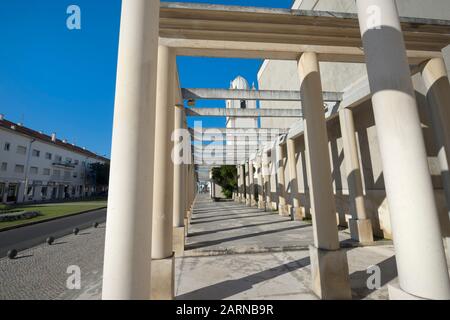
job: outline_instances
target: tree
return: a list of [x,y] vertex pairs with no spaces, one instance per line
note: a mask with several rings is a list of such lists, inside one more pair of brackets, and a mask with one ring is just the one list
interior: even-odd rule
[[229,165],[225,165],[220,167],[214,168],[212,170],[212,180],[222,188],[222,191],[226,198],[232,198],[233,193],[237,188],[237,170],[235,166]]
[[99,163],[94,163],[90,164],[90,170],[94,180],[95,185],[98,186],[107,186],[109,183],[109,177],[110,165],[107,163],[101,163],[97,162]]

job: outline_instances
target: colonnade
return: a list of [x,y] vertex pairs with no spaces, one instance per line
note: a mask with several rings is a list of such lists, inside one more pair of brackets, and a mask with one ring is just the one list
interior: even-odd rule
[[[191,155],[189,163],[173,163],[171,158],[173,146],[172,131],[185,126],[184,113],[179,101],[175,56],[171,48],[158,45],[159,1],[122,0],[122,9],[112,147],[111,173],[109,193],[103,280],[103,299],[172,299],[174,294],[174,255],[183,255],[185,237],[196,194],[196,177]],[[382,0],[356,0],[369,79],[395,248],[399,282],[389,287],[390,298],[433,299],[450,299],[450,284],[441,233],[409,65],[395,2]],[[315,52],[304,52],[299,55],[298,66],[304,121],[305,154],[311,216],[313,221],[314,241],[310,248],[313,291],[322,299],[351,299],[351,294],[346,253],[340,247],[332,182],[318,57]],[[250,206],[259,206],[273,211],[272,178],[277,182],[277,208],[280,215],[291,215],[300,219],[305,217],[298,191],[295,140],[286,137],[278,140],[274,147],[262,150],[258,157],[238,166],[238,188],[235,199]],[[441,58],[435,58],[421,65],[421,73],[426,86],[436,138],[441,148],[439,157],[447,200],[450,206],[450,179],[448,172],[450,136],[449,117],[450,89],[446,70]],[[373,241],[371,221],[366,212],[355,133],[355,127],[351,109],[343,109],[339,114],[350,197],[351,214],[350,227],[352,238],[365,244]],[[374,21],[369,14],[371,5],[381,8],[380,21]],[[290,191],[295,195],[288,198],[285,170],[289,172]],[[253,180],[256,163],[257,181]],[[255,197],[255,189],[258,193],[258,204]]]
[[[399,282],[389,285],[390,299],[450,299],[450,285],[441,232],[417,105],[396,6],[393,1],[358,0],[358,13],[365,53],[373,106],[382,162],[396,254]],[[306,52],[300,55],[298,64],[304,121],[304,131],[307,179],[309,188],[309,197],[314,233],[314,244],[310,246],[313,291],[321,298],[351,299],[346,253],[340,249],[332,182],[326,123],[323,108],[322,92],[318,60],[315,52]],[[258,176],[255,187],[261,189],[265,195],[265,209],[271,210],[272,194],[270,179],[277,179],[277,207],[280,215],[290,214],[295,219],[305,218],[298,189],[297,165],[295,140],[286,138],[277,140],[275,147],[265,153],[269,155],[275,152],[275,157],[270,157],[277,165],[276,170],[270,173],[268,157],[261,157],[257,162],[266,167],[268,175]],[[450,177],[448,173],[450,142],[450,88],[446,68],[442,58],[433,58],[422,64],[420,70],[427,92],[426,96],[430,107],[435,138],[440,147],[438,156],[447,204],[450,208]],[[349,192],[349,205],[351,216],[349,226],[352,239],[368,245],[374,241],[371,221],[366,208],[355,126],[352,109],[344,108],[338,112],[344,152],[344,161]],[[379,25],[374,25],[367,13],[369,6],[379,5],[383,14]],[[287,162],[289,173],[290,196],[286,195],[285,172]],[[246,188],[240,188],[242,198],[246,197]],[[246,162],[242,168],[247,167],[250,162]],[[287,161],[285,152],[287,147]]]

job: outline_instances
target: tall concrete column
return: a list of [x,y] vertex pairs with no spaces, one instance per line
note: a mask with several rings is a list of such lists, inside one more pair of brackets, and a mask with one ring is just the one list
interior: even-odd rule
[[254,175],[254,162],[251,160],[249,160],[249,185],[250,201],[250,205],[252,206],[256,206],[255,193],[255,188],[258,186],[255,186]]
[[159,46],[158,55],[157,87],[156,104],[154,172],[153,199],[152,255],[152,287],[151,298],[158,300],[163,299],[165,300],[174,298],[175,271],[173,244],[173,217],[174,165],[171,156],[173,145],[171,141],[174,128],[175,94],[174,90],[176,70],[176,57],[174,52],[166,46]]
[[288,157],[287,155],[289,169],[290,187],[292,200],[291,209],[291,216],[296,220],[303,220],[304,216],[303,212],[301,208],[300,196],[298,188],[298,176],[297,174],[295,142],[293,139],[287,138],[287,145]]
[[[175,161],[174,166],[173,193],[173,249],[176,256],[181,256],[184,254],[185,240],[184,211],[185,210],[184,203],[185,194],[184,181],[185,177],[183,172],[185,164],[182,163],[176,159],[179,155],[174,154],[173,156]],[[175,106],[174,125],[176,130],[182,130],[184,122],[184,106]],[[182,143],[180,134],[178,140],[174,141],[175,144]]]
[[[435,138],[439,148],[438,159],[440,167],[447,207],[447,217],[442,217],[442,224],[444,228],[448,227],[450,215],[450,172],[449,168],[450,150],[450,86],[446,66],[442,58],[434,58],[421,65],[421,72],[427,92],[426,96],[430,107],[431,120]],[[446,233],[447,247],[450,251],[450,237]]]
[[234,201],[237,202],[238,202],[239,196],[239,186],[240,182],[239,173],[239,168],[240,167],[236,166],[236,190],[233,192],[234,196]]
[[238,166],[239,170],[239,202],[244,203],[245,203],[245,184],[244,167],[241,165]]
[[312,276],[312,289],[321,299],[351,299],[351,293],[349,281],[347,257],[345,251],[340,250],[336,220],[336,212],[332,185],[331,168],[328,147],[328,142],[319,65],[316,54],[307,52],[301,55],[298,63],[304,119],[306,154],[309,175],[308,180],[314,236],[314,245],[310,245],[310,252]]
[[249,161],[245,162],[244,168],[245,174],[244,172],[245,180],[245,203],[247,206],[251,206],[251,189],[250,180]]
[[264,189],[263,170],[262,160],[260,156],[258,159],[257,157],[257,176],[258,184],[257,182],[258,202],[258,208],[261,209],[265,209]]
[[278,210],[278,202],[275,202],[273,191],[277,192],[276,183],[277,183],[276,174],[275,163],[274,165],[275,159],[273,162],[272,159],[269,163],[269,169],[271,173],[270,172],[269,179],[269,190],[271,201],[269,204],[270,211]]
[[276,146],[277,150],[277,178],[278,184],[277,188],[278,196],[278,210],[280,216],[289,216],[289,211],[286,200],[286,194],[285,169],[285,165],[284,160],[285,156],[284,147],[281,143]]
[[354,123],[353,114],[351,110],[347,108],[339,110],[340,129],[343,141],[344,155],[344,160],[347,176],[349,195],[350,210],[352,217],[349,222],[351,238],[362,243],[369,243],[373,242],[373,234],[371,221],[367,215],[365,205],[361,171],[356,138],[356,133]]
[[271,205],[272,207],[271,192],[271,180],[270,182],[271,175],[270,168],[269,159],[266,152],[264,152],[263,157],[262,163],[263,167],[264,188],[265,202],[265,209],[266,211],[270,211],[272,210]]
[[[189,180],[190,164],[185,165],[185,190],[186,194],[185,199],[184,221],[185,229],[185,235],[189,234],[188,233],[189,224],[190,208],[190,195]],[[212,184],[211,187],[212,189]]]
[[[399,285],[389,286],[390,299],[403,298],[450,299],[450,283],[439,223],[420,120],[403,37],[395,1],[379,0],[357,0],[358,15],[366,58],[369,81],[372,93],[372,102],[381,156],[388,203],[390,211],[392,232],[394,241],[399,279]],[[378,11],[376,20],[373,16],[374,8]]]
[[150,299],[151,280],[152,200],[153,189],[154,135],[159,19],[159,1],[135,0],[122,0],[122,9],[118,60],[112,146],[112,154],[105,245],[102,298],[107,300],[124,299]]

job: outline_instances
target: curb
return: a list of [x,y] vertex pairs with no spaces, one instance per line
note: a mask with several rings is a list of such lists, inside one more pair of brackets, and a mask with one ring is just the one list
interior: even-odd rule
[[80,212],[70,214],[62,216],[56,217],[51,218],[33,222],[26,223],[14,226],[3,228],[0,229],[0,233],[20,228],[34,225],[43,223],[57,220],[65,218],[79,215],[91,212],[102,210],[107,208],[106,205],[105,207],[101,207],[96,209],[92,209]]

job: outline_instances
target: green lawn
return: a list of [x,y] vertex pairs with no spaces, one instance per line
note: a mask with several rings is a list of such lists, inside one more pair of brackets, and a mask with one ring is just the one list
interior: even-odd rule
[[0,231],[5,228],[33,222],[41,221],[53,218],[77,213],[85,211],[98,209],[101,208],[106,207],[106,200],[104,201],[93,201],[77,202],[63,203],[51,204],[29,205],[22,205],[13,206],[12,210],[19,210],[34,211],[38,211],[42,214],[40,216],[30,219],[21,220],[8,222],[0,222]]

